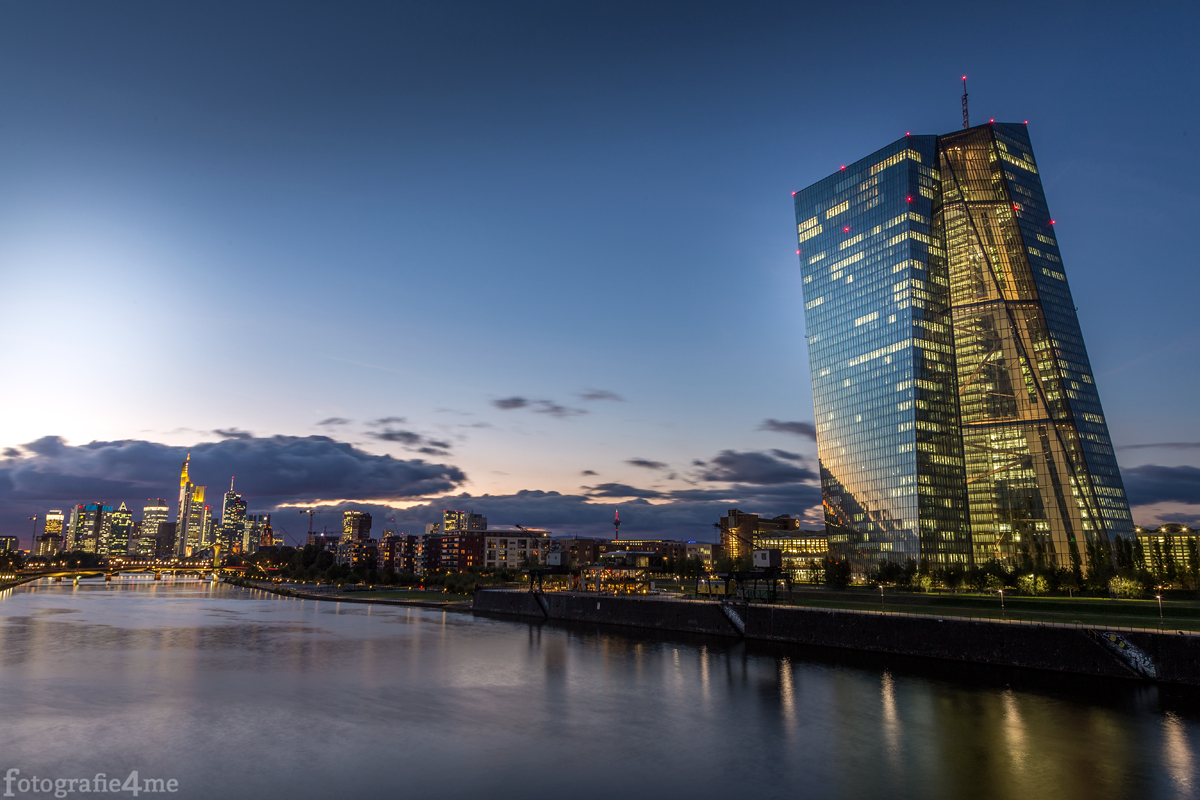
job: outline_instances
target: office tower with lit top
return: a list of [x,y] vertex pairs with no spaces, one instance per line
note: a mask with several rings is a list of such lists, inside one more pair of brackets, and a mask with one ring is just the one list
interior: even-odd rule
[[205,542],[205,534],[208,523],[208,509],[204,504],[206,486],[195,485],[190,479],[189,469],[190,465],[190,452],[181,467],[179,504],[177,510],[175,542],[175,556],[180,557],[189,556],[198,551]]
[[965,567],[1027,555],[1064,568],[1085,564],[1091,553],[1106,555],[1111,538],[1133,535],[1131,518],[1025,125],[992,123],[941,136],[907,136],[794,195],[824,506],[831,550],[863,575],[881,560],[926,562],[931,568]]

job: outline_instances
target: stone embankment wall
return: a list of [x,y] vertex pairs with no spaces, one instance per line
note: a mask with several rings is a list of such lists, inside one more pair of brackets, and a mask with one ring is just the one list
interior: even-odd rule
[[[944,617],[867,613],[814,608],[732,604],[728,607],[745,626],[745,638],[888,653],[1112,677],[1142,678],[1132,667],[1098,641],[1102,630],[1076,626],[1023,624]],[[525,591],[480,589],[474,597],[475,612],[616,625],[736,637],[742,635],[719,603],[570,593],[535,594]],[[1154,660],[1158,681],[1200,685],[1200,636],[1174,633],[1126,632],[1120,634]]]

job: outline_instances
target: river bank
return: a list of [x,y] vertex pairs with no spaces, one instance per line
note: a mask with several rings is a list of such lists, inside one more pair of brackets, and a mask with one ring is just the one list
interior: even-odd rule
[[1200,635],[1178,631],[1169,633],[1147,628],[1112,628],[1102,625],[967,618],[887,611],[873,611],[655,598],[604,596],[587,593],[556,592],[543,594],[516,590],[481,589],[475,594],[474,611],[479,613],[595,623],[887,653],[1022,668],[1200,686]]

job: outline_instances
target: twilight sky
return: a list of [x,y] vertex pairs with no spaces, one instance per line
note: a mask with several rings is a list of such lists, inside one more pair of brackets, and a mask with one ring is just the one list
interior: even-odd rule
[[[945,133],[960,126],[960,75],[968,74],[973,121],[1027,119],[1106,414],[1138,521],[1200,521],[1200,431],[1194,303],[1200,283],[1197,259],[1200,11],[1194,3],[929,4],[681,3],[289,3],[0,3],[0,262],[0,533],[30,537],[28,514],[87,501],[176,497],[179,460],[192,447],[194,477],[217,495],[234,473],[254,512],[314,501],[380,506],[375,512],[413,529],[444,507],[471,508],[495,523],[600,533],[620,504],[625,531],[708,538],[721,508],[818,516],[811,400],[791,193],[907,133]],[[276,521],[294,535],[307,527],[298,512],[277,510]]]

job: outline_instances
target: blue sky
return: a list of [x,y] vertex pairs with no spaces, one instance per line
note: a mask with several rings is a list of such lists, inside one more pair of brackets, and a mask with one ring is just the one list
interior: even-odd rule
[[[1195,415],[1197,340],[1190,330],[1197,278],[1198,8],[1193,4],[933,4],[671,3],[188,3],[6,3],[0,6],[0,370],[6,385],[0,404],[0,530],[27,538],[26,515],[80,501],[173,496],[177,456],[198,445],[194,475],[217,488],[238,470],[253,508],[316,501],[389,502],[402,525],[415,525],[443,506],[470,506],[496,522],[600,532],[619,503],[627,530],[709,536],[717,510],[732,504],[769,514],[813,512],[816,446],[802,428],[763,424],[813,420],[790,194],[906,133],[947,133],[960,125],[959,75],[968,74],[973,121],[1027,119],[1107,417],[1141,522],[1200,518],[1200,426]],[[316,436],[384,477],[355,489],[333,474],[289,491],[252,475],[284,475],[297,439]]]

